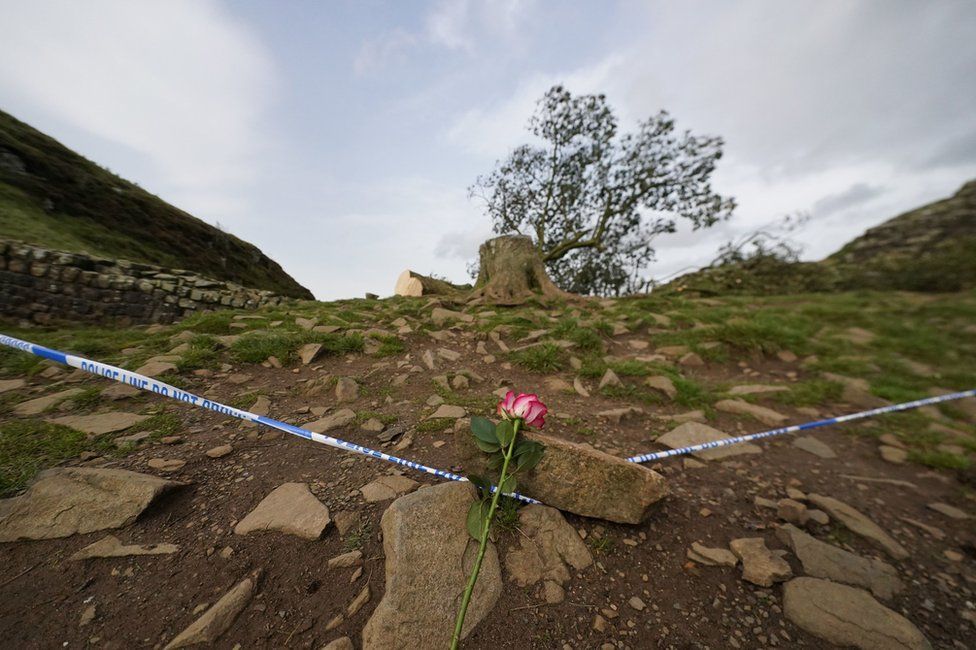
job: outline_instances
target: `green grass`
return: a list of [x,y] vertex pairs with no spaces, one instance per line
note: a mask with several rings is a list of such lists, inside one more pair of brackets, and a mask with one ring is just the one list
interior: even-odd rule
[[381,342],[375,356],[383,357],[394,356],[405,352],[406,346],[404,342],[395,336],[386,336],[375,334],[371,337]]
[[231,346],[231,356],[235,361],[245,363],[259,363],[274,355],[283,363],[296,361],[298,348],[307,343],[319,343],[327,354],[340,354],[362,352],[364,345],[363,337],[358,334],[323,334],[303,330],[303,331],[260,332],[244,335]]
[[425,420],[415,425],[415,430],[420,433],[435,433],[440,432],[452,427],[456,421],[449,418],[434,418],[432,419]]
[[937,450],[913,450],[909,451],[909,460],[930,467],[937,469],[958,470],[966,470],[973,464],[968,458],[949,452]]
[[167,203],[158,197],[75,153],[51,138],[0,110],[0,147],[22,161],[30,172],[26,174],[4,173],[0,182],[0,231],[7,237],[46,247],[197,271],[207,276],[295,297],[311,298],[310,294],[255,247]]
[[219,348],[217,340],[212,335],[200,335],[193,338],[189,343],[190,349],[182,354],[180,359],[176,364],[180,373],[202,368],[212,369],[216,367],[220,358]]
[[31,419],[22,419],[0,423],[0,496],[7,496],[21,489],[41,470],[78,455],[92,446],[85,433],[63,426]]
[[554,344],[546,343],[510,354],[513,362],[529,370],[541,373],[557,372],[565,367],[565,354],[563,350]]
[[789,385],[790,391],[768,394],[771,399],[781,404],[793,406],[811,406],[827,404],[839,400],[844,386],[836,382],[820,379],[813,379]]

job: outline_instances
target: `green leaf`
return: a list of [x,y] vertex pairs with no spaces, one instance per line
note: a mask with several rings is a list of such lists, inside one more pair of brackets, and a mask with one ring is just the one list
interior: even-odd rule
[[469,509],[466,520],[466,527],[470,536],[476,540],[480,540],[484,527],[486,518],[485,515],[487,511],[485,500],[479,500],[472,503]]
[[516,477],[510,474],[511,475],[506,476],[500,487],[503,494],[510,494],[515,492],[517,488],[517,482]]
[[486,418],[478,416],[471,417],[471,430],[476,439],[481,440],[485,442],[492,443],[496,442],[495,426],[491,421]]
[[475,442],[479,448],[483,451],[487,453],[492,453],[500,451],[500,448],[497,441],[493,441],[489,442],[484,441],[479,438],[475,438]]
[[470,482],[475,486],[478,491],[479,496],[483,498],[486,495],[490,494],[490,489],[491,485],[488,480],[481,476],[472,474],[467,477]]
[[525,441],[517,451],[516,462],[516,471],[528,470],[533,468],[539,463],[543,456],[545,449],[543,445],[534,441]]
[[488,467],[493,470],[500,470],[504,462],[504,455],[500,454],[495,454],[490,457],[488,463]]
[[502,420],[496,427],[494,432],[498,443],[504,448],[510,445],[515,436],[514,428],[510,420]]

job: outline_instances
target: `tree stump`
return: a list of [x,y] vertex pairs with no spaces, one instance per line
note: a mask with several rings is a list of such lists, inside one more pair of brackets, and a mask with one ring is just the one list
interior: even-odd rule
[[569,294],[559,289],[548,277],[540,255],[530,237],[508,235],[487,240],[480,248],[480,266],[478,278],[471,298],[500,305],[519,305],[533,298],[539,299],[566,298]]

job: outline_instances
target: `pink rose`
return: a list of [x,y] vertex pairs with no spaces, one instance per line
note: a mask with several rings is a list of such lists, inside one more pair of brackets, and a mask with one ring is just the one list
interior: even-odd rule
[[537,395],[521,393],[517,395],[512,391],[508,391],[504,398],[497,405],[497,414],[505,419],[521,419],[528,426],[539,428],[544,427],[544,417],[547,412],[547,408],[539,399]]

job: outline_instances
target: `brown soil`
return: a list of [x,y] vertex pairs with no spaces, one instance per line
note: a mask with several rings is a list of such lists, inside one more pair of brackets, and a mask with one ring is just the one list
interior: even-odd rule
[[[182,417],[184,442],[173,446],[155,443],[120,460],[88,462],[147,472],[146,461],[155,457],[185,459],[187,465],[169,476],[191,483],[117,534],[125,543],[176,543],[181,551],[170,556],[70,561],[72,553],[104,536],[104,532],[57,540],[0,545],[0,638],[5,648],[114,648],[161,647],[195,619],[194,608],[212,603],[255,568],[265,570],[259,593],[215,647],[317,648],[343,634],[360,644],[360,631],[383,594],[384,561],[378,521],[387,503],[366,504],[356,490],[393,466],[185,406],[170,408]],[[836,460],[821,460],[791,446],[791,435],[763,442],[764,453],[686,470],[680,457],[654,466],[668,478],[672,493],[641,526],[619,525],[567,515],[567,520],[591,541],[607,537],[594,551],[595,564],[567,582],[565,603],[545,606],[536,588],[520,588],[508,581],[501,601],[464,644],[470,648],[594,648],[606,643],[633,648],[823,648],[827,645],[784,619],[780,586],[762,589],[740,580],[740,568],[699,567],[684,557],[692,541],[723,547],[734,537],[763,536],[771,548],[783,548],[773,533],[775,511],[753,507],[754,496],[780,499],[788,486],[834,496],[865,512],[910,550],[910,559],[894,563],[908,589],[886,604],[914,622],[937,648],[976,647],[976,628],[959,615],[973,596],[976,554],[972,523],[950,520],[925,508],[930,501],[948,501],[971,511],[955,479],[910,465],[896,466],[881,461],[873,440],[852,435],[854,426],[822,429],[814,434],[840,454]],[[397,416],[404,425],[414,425],[431,409],[421,406],[433,392],[428,375],[468,367],[487,378],[459,395],[487,396],[502,383],[539,391],[556,414],[576,417],[600,433],[582,437],[560,417],[550,417],[547,432],[627,455],[655,449],[652,439],[668,427],[651,415],[687,411],[676,406],[645,407],[646,414],[613,427],[594,414],[623,404],[595,394],[588,399],[543,390],[545,376],[482,362],[472,337],[439,344],[417,333],[408,338],[414,360],[426,348],[449,347],[464,355],[433,373],[416,374],[386,402],[392,370],[369,373],[376,359],[361,355],[329,360],[298,371],[250,366],[233,370],[253,374],[253,381],[238,387],[226,381],[227,374],[191,379],[189,390],[227,401],[242,392],[263,391],[272,399],[272,416],[301,424],[318,418],[294,415],[303,406],[335,406],[331,390],[314,399],[300,396],[298,380],[331,374],[355,377],[362,386],[361,397],[351,408]],[[351,584],[352,569],[329,570],[326,561],[354,545],[333,527],[317,542],[277,533],[236,536],[232,527],[275,487],[287,481],[305,481],[332,512],[356,511],[364,524],[364,573]],[[395,454],[446,469],[454,465],[451,429],[438,433],[417,433],[411,448]],[[761,376],[742,377],[734,364],[711,364],[688,375],[748,383],[781,380],[786,371],[804,372],[797,365],[749,359]],[[875,549],[837,524],[817,535],[866,556],[878,556]],[[373,598],[357,615],[328,633],[324,627],[369,582]],[[761,430],[760,423],[720,413],[711,425],[729,432]],[[843,474],[904,479],[918,485],[917,490],[841,478]],[[900,518],[909,517],[943,528],[948,538],[936,542]],[[333,434],[374,447],[376,436],[353,425]],[[606,607],[620,612],[603,633],[592,630],[593,616]],[[204,451],[230,441],[235,451],[223,459],[210,459]],[[131,409],[160,398],[148,396],[113,404],[113,408]],[[501,532],[499,539],[503,559],[517,532]],[[82,628],[80,614],[94,603],[97,617]],[[811,418],[786,407],[774,406],[797,423]],[[942,553],[955,548],[966,554],[962,562],[951,562]],[[638,595],[648,606],[640,613],[626,603]],[[437,479],[407,470],[407,475],[429,484]],[[803,575],[798,562],[790,555],[795,575]],[[227,546],[234,552],[226,559],[219,552]],[[856,409],[837,404],[837,413]]]

